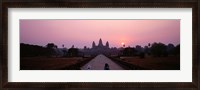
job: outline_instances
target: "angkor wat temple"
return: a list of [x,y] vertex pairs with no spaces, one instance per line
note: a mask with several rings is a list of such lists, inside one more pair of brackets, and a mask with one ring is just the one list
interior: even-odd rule
[[87,56],[102,54],[107,55],[111,55],[118,54],[119,53],[117,49],[115,48],[111,48],[110,49],[109,44],[108,40],[104,46],[103,43],[103,42],[101,38],[100,37],[99,42],[97,46],[93,40],[92,47],[91,49],[84,49],[83,52],[84,55],[89,55]]

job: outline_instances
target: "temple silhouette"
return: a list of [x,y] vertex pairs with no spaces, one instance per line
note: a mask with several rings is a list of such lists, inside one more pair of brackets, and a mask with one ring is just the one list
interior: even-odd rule
[[84,55],[85,56],[94,56],[99,54],[110,55],[114,54],[118,54],[120,52],[116,49],[118,48],[111,48],[110,49],[109,44],[108,40],[104,46],[102,39],[100,37],[99,42],[96,46],[95,41],[92,42],[92,48],[84,48],[82,51],[82,52]]
[[100,37],[99,42],[97,46],[93,40],[92,47],[92,49],[97,49],[101,50],[105,49],[109,49],[109,42],[107,41],[105,46],[104,46],[101,38]]

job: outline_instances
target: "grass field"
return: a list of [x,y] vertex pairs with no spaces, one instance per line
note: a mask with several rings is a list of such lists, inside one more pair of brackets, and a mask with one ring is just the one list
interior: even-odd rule
[[67,67],[71,65],[74,65],[85,60],[86,59],[81,58],[81,57],[65,58],[49,57],[29,57],[25,58],[21,58],[20,61],[20,69],[23,70],[52,70],[61,69]]
[[168,57],[148,57],[141,59],[143,58],[135,57],[121,57],[121,60],[127,63],[135,65],[141,67],[153,70],[180,70],[180,56],[170,56]]

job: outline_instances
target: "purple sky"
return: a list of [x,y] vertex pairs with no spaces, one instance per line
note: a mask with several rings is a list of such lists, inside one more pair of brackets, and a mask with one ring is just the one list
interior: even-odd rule
[[44,46],[48,44],[46,43],[53,43],[57,45],[58,47],[62,47],[62,43],[63,44],[68,48],[74,45],[75,47],[82,48],[85,46],[90,47],[92,46],[92,42],[95,41],[96,45],[97,45],[100,38],[102,38],[104,46],[107,40],[108,42],[109,40],[110,47],[122,47],[121,43],[125,43],[126,46],[130,46],[132,47],[136,45],[139,45],[144,46],[149,44],[147,43],[159,42],[163,42],[161,43],[167,44],[171,43],[175,45],[180,44],[180,20],[20,20],[20,43],[39,45]]

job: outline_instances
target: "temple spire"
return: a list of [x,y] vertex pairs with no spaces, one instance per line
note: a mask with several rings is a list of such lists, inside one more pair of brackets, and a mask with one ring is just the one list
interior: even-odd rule
[[109,48],[109,42],[107,40],[106,45],[106,47]]
[[103,46],[103,43],[101,38],[100,38],[98,46]]
[[96,46],[95,42],[93,40],[92,47],[93,48],[97,47]]

